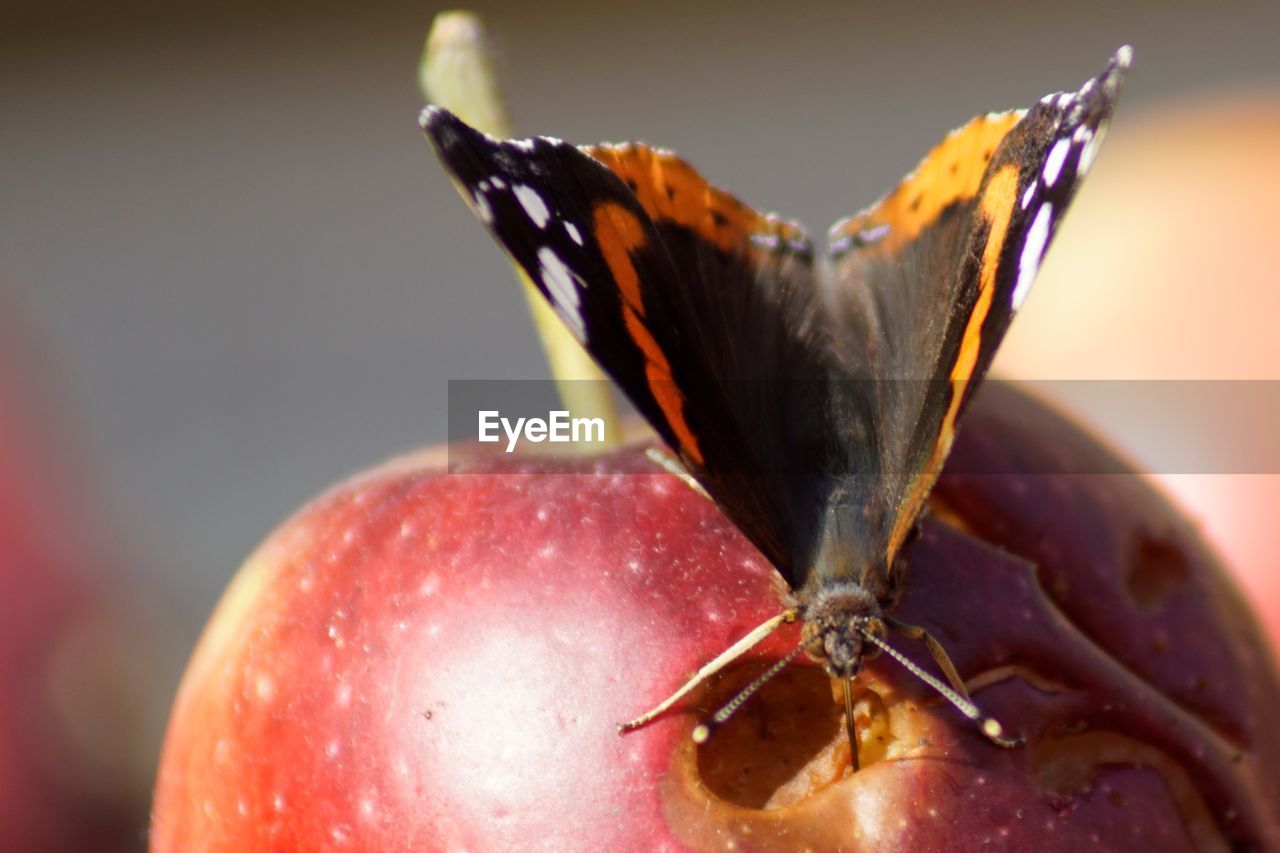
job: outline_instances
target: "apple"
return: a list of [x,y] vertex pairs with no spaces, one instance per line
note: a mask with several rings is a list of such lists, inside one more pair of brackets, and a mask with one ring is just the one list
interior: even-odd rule
[[147,679],[135,623],[124,621],[109,592],[89,573],[105,566],[103,551],[92,547],[90,512],[71,485],[57,431],[31,378],[30,360],[19,356],[31,349],[13,335],[12,315],[0,317],[0,430],[0,664],[0,851],[121,851],[137,849],[146,824],[148,786],[156,726],[146,727]]
[[[1002,346],[996,367],[1013,378],[1052,383],[1053,393],[1145,461],[1145,467],[1202,527],[1205,538],[1221,553],[1255,607],[1275,649],[1280,652],[1280,574],[1275,565],[1275,507],[1280,504],[1280,472],[1274,467],[1275,416],[1261,413],[1274,404],[1274,381],[1280,378],[1280,337],[1274,333],[1280,302],[1274,253],[1280,172],[1280,91],[1240,87],[1173,99],[1124,113],[1111,129],[1104,149],[1047,256],[1033,293]],[[1151,381],[1144,394],[1163,384],[1165,398],[1182,397],[1182,404],[1163,420],[1095,392],[1099,384],[1120,388],[1114,380]],[[1249,448],[1260,448],[1256,465],[1247,465]]]
[[[676,709],[645,727],[621,736],[616,725],[659,702],[699,666],[779,609],[780,578],[715,506],[632,447],[592,458],[517,457],[454,447],[448,473],[442,451],[406,456],[337,486],[286,522],[250,558],[220,602],[189,665],[172,710],[155,792],[151,850],[751,850],[1158,849],[1162,851],[1280,846],[1280,736],[1270,720],[1280,705],[1280,685],[1254,621],[1193,529],[1146,482],[1064,417],[1005,386],[988,385],[972,412],[917,539],[908,548],[909,580],[896,616],[926,627],[942,641],[982,707],[1027,744],[1002,750],[891,659],[874,658],[857,681],[860,767],[855,773],[832,681],[803,657],[753,697],[701,747],[691,742],[691,729],[798,641],[795,625],[781,631]],[[928,652],[899,636],[892,641],[929,670]]]

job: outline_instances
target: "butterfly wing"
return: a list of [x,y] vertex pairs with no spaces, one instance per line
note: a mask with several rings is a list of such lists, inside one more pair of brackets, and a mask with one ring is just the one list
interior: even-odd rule
[[676,156],[638,144],[578,148],[550,138],[498,141],[469,127],[447,111],[429,107],[422,125],[464,198],[597,361],[603,366],[712,496],[788,579],[795,579],[795,542],[811,538],[821,491],[803,472],[810,455],[829,452],[837,438],[824,415],[829,346],[820,340],[810,241],[800,226],[758,212],[714,187]]
[[638,144],[577,148],[549,138],[501,142],[479,133],[443,109],[427,109],[423,127],[468,203],[574,332],[722,507],[797,589],[849,577],[877,595],[947,456],[961,416],[1024,296],[1063,212],[1091,161],[1130,58],[1122,48],[1105,73],[1075,93],[1049,96],[1030,111],[983,116],[944,139],[901,186],[865,212],[833,227],[829,241],[833,286],[820,289],[813,280],[809,240],[799,227],[753,210],[710,184],[674,155]]
[[960,420],[1038,270],[1039,264],[1090,164],[1111,115],[1132,53],[1127,47],[1119,50],[1105,71],[1076,92],[1048,95],[1030,110],[985,115],[960,128],[942,141],[901,185],[868,210],[835,225],[829,235],[829,257],[835,272],[833,324],[834,350],[857,399],[874,398],[876,432],[872,442],[844,443],[854,454],[845,467],[856,472],[864,463],[859,454],[874,453],[881,459],[882,473],[866,503],[870,512],[884,518],[876,563],[888,570],[916,520],[948,454]]

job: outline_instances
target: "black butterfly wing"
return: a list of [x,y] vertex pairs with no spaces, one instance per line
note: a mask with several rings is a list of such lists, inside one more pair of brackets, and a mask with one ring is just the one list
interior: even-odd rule
[[761,214],[711,185],[676,156],[638,144],[580,149],[551,138],[500,142],[474,130],[445,110],[431,108],[424,114],[423,127],[468,203],[576,335],[720,505],[790,581],[797,577],[799,543],[813,540],[824,489],[807,471],[821,468],[838,438],[828,419],[829,346],[822,340],[809,238],[797,225]]
[[578,337],[725,510],[797,588],[849,578],[878,593],[950,450],[961,415],[985,372],[1097,147],[1129,61],[1128,48],[1119,51],[1106,72],[1075,93],[1049,96],[1029,111],[982,116],[946,138],[897,189],[871,208],[831,229],[832,286],[819,289],[812,278],[809,241],[799,227],[759,213],[715,188],[675,156],[639,144],[577,149],[553,139],[497,141],[475,131],[444,110],[428,109],[423,126],[468,202]]
[[899,187],[866,211],[832,227],[828,252],[836,275],[831,316],[834,351],[855,400],[875,399],[873,439],[842,442],[851,454],[845,466],[852,472],[865,468],[864,454],[879,458],[882,477],[863,489],[864,511],[874,519],[871,539],[882,552],[862,558],[887,572],[919,514],[949,452],[958,424],[1038,270],[1039,264],[1090,164],[1112,113],[1131,52],[1123,47],[1100,76],[1086,82],[1078,92],[1050,95],[1029,110],[981,116],[946,137]]

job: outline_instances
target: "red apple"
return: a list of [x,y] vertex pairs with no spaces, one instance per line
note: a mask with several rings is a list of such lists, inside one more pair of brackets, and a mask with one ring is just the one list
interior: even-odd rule
[[[1273,247],[1280,182],[1280,89],[1273,87],[1183,97],[1123,115],[1109,133],[1106,146],[1049,253],[1032,295],[1001,347],[998,366],[1008,376],[1031,380],[1096,380],[1115,387],[1115,379],[1162,382],[1186,400],[1173,417],[1159,424],[1159,441],[1150,441],[1155,415],[1116,405],[1085,382],[1055,383],[1055,392],[1074,395],[1070,405],[1145,458],[1159,481],[1203,527],[1204,536],[1222,553],[1255,607],[1276,651],[1280,651],[1280,573],[1275,566],[1275,507],[1280,504],[1280,473],[1269,462],[1272,454],[1260,451],[1257,467],[1246,467],[1245,449],[1275,446],[1275,417],[1244,414],[1274,397],[1262,385],[1280,379],[1280,337],[1274,333],[1280,298]],[[1200,446],[1201,459],[1190,458],[1168,449]],[[1223,406],[1220,391],[1231,384],[1236,405]],[[1204,460],[1219,460],[1222,469],[1195,467]],[[1221,453],[1224,432],[1232,444]]]
[[6,316],[0,332],[0,851],[120,851],[136,849],[146,823],[147,781],[154,731],[145,726],[148,695],[137,687],[148,684],[132,641],[140,636],[122,621],[107,592],[89,573],[104,566],[102,552],[91,547],[89,512],[66,477],[67,467],[36,387],[29,380],[28,360],[21,359]]
[[[620,736],[615,725],[658,702],[699,666],[779,609],[779,577],[713,505],[631,449],[588,460],[475,455],[445,474],[439,453],[402,458],[339,486],[291,518],[252,556],[221,602],[193,657],[173,709],[156,788],[152,850],[358,850],[961,849],[1202,849],[1280,846],[1280,740],[1270,720],[1280,705],[1280,685],[1253,621],[1192,529],[1139,477],[1046,472],[1120,470],[1111,454],[1058,415],[1009,390],[991,386],[974,409],[920,538],[909,546],[910,579],[897,616],[925,626],[943,641],[983,707],[1028,743],[1002,750],[891,660],[875,659],[859,681],[860,771],[849,774],[849,752],[831,682],[818,667],[798,662],[754,697],[701,748],[690,742],[691,727],[797,641],[795,629],[781,632],[691,700],[645,728]],[[931,669],[923,650],[899,637],[894,642]]]

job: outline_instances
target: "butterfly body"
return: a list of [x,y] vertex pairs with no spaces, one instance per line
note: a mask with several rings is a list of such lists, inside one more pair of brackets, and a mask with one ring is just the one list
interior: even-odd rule
[[848,680],[858,673],[869,644],[879,649],[904,579],[902,550],[914,532],[963,416],[1092,158],[1114,106],[1130,51],[1122,47],[1105,71],[1075,92],[1050,95],[1028,110],[982,115],[944,138],[900,185],[871,207],[832,226],[820,258],[802,226],[756,210],[711,185],[675,154],[636,143],[578,148],[551,138],[499,141],[473,130],[447,111],[428,107],[422,125],[464,198],[564,320],[566,326],[623,389],[692,476],[777,568],[792,590],[787,613],[803,621],[802,646],[835,677]]

